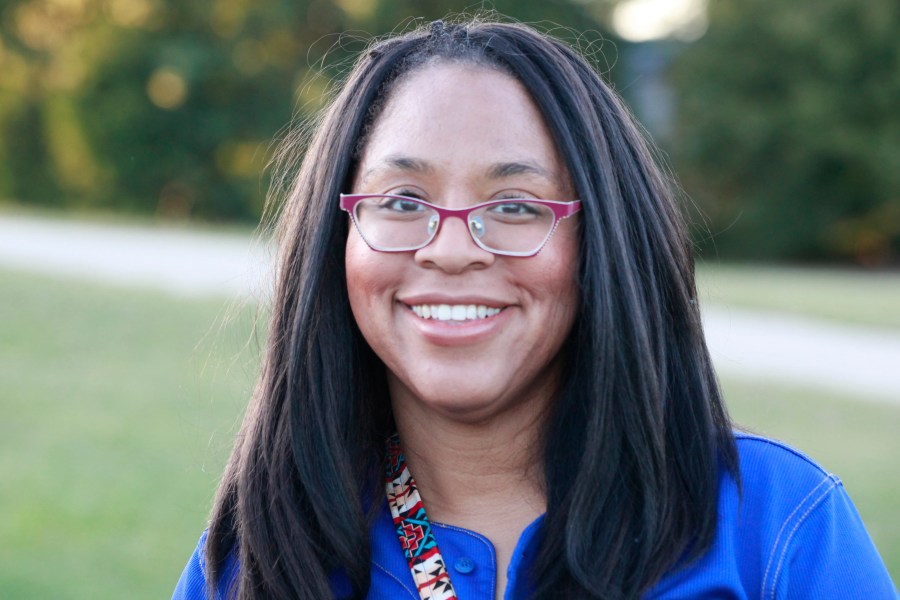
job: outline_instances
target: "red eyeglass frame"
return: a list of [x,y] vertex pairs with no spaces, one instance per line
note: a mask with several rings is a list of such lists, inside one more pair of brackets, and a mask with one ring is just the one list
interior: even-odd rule
[[[480,248],[497,255],[523,257],[530,257],[538,254],[552,236],[561,220],[569,217],[580,211],[582,202],[577,200],[567,202],[529,198],[506,198],[488,201],[462,208],[450,208],[442,207],[420,199],[401,195],[381,194],[340,194],[340,208],[348,213],[361,237],[371,249],[381,252],[405,252],[418,250],[427,246],[437,237],[445,218],[458,218],[464,222],[471,238]],[[554,222],[547,236],[536,250],[527,252],[502,251],[484,246],[475,236],[469,227],[468,215],[476,210],[488,207],[512,202],[528,202],[542,205],[550,209],[554,215]],[[359,202],[368,198],[384,198],[411,201],[429,207],[437,213],[439,218],[438,225],[431,237],[423,244],[406,248],[392,249],[381,248],[374,245],[364,236],[356,219],[355,208]]]

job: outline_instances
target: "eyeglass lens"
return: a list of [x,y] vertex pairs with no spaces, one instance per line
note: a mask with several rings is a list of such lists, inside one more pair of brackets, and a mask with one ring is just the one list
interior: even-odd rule
[[[467,225],[472,238],[482,247],[488,250],[501,252],[524,253],[535,251],[541,247],[551,233],[555,223],[555,215],[550,208],[542,204],[520,200],[515,200],[480,208],[468,214]],[[371,246],[385,250],[399,250],[419,248],[429,243],[436,233],[440,222],[440,215],[434,209],[415,200],[385,197],[369,197],[356,204],[355,219],[362,235]]]

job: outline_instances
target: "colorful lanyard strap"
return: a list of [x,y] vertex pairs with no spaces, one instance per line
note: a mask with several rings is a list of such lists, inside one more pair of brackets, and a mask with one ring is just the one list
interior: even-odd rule
[[446,566],[440,553],[416,485],[406,465],[406,461],[401,449],[398,435],[395,434],[388,439],[387,448],[386,493],[398,537],[403,549],[421,600],[457,600]]

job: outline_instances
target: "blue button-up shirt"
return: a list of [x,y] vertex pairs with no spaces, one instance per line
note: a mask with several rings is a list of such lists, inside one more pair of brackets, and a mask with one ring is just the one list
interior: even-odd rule
[[[897,600],[898,592],[840,481],[797,451],[777,442],[737,433],[743,488],[741,496],[733,479],[723,470],[719,488],[719,526],[712,546],[698,560],[670,572],[647,593],[646,600],[711,598],[715,599],[822,599]],[[449,525],[433,523],[433,531],[459,600],[494,600],[497,577],[496,555],[490,541],[478,533]],[[418,595],[386,503],[369,536],[372,550],[370,600],[419,600]],[[531,593],[526,576],[539,544],[542,516],[523,530],[508,567],[505,600],[526,600]],[[173,596],[173,600],[206,600],[206,581],[203,574],[205,533],[184,571]],[[349,586],[341,576],[334,576],[333,585],[336,598],[349,595]],[[224,578],[225,588],[235,580],[236,561],[230,560]]]

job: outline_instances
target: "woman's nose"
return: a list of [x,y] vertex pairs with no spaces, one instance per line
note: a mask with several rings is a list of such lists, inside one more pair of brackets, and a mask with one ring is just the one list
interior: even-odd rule
[[415,252],[415,260],[421,266],[432,268],[439,268],[449,273],[459,273],[471,268],[485,268],[493,263],[495,258],[494,254],[478,246],[474,241],[468,229],[468,224],[461,218],[450,217],[442,219],[435,237],[429,244]]

